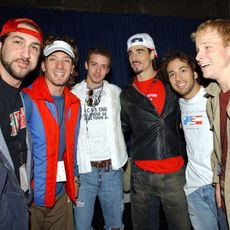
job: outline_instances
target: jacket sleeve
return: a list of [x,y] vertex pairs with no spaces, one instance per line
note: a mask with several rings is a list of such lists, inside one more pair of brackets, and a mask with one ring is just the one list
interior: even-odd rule
[[24,92],[22,92],[22,94],[24,105],[26,117],[26,121],[29,122],[31,115],[32,107],[32,103],[33,103],[28,94]]
[[219,179],[220,165],[218,163],[218,159],[216,154],[214,150],[213,151],[211,157],[211,164],[213,172],[213,182],[214,184],[219,183]]
[[130,126],[128,114],[127,115],[126,109],[127,107],[125,98],[123,92],[120,95],[121,111],[121,119],[122,129],[125,135],[130,132]]
[[77,161],[77,153],[78,155],[77,150],[78,141],[79,133],[80,126],[81,114],[81,107],[80,105],[79,110],[77,121],[77,126],[75,134],[75,142],[74,157],[74,174],[75,176],[79,176],[79,173]]

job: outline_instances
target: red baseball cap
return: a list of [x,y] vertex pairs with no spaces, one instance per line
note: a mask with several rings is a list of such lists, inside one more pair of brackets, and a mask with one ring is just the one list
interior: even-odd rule
[[[0,36],[1,37],[12,32],[18,32],[25,33],[31,35],[35,37],[40,41],[41,45],[43,45],[43,34],[40,28],[37,23],[35,23],[32,19],[26,18],[13,18],[9,20],[3,25],[3,27]],[[19,24],[23,24],[21,23],[28,23],[35,27],[37,31],[27,28],[24,27]]]

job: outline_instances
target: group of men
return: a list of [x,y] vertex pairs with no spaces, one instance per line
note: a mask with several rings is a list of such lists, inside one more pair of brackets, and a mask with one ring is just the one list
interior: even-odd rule
[[[8,20],[3,26],[0,36],[0,112],[1,116],[0,129],[1,144],[0,149],[0,229],[24,230],[29,229],[63,229],[90,230],[93,216],[95,200],[98,195],[102,210],[106,230],[123,229],[123,167],[127,161],[127,151],[123,133],[131,134],[130,154],[131,158],[131,211],[133,230],[159,229],[160,206],[164,212],[169,229],[182,230],[191,229],[191,223],[194,230],[213,229],[229,229],[228,224],[230,220],[229,165],[228,151],[229,135],[229,113],[228,103],[230,95],[228,75],[230,71],[230,20],[213,20],[202,23],[192,35],[197,51],[196,61],[183,52],[171,52],[164,56],[159,70],[155,63],[158,56],[153,39],[146,33],[135,34],[128,39],[127,44],[128,59],[134,74],[133,81],[121,90],[118,86],[108,83],[105,79],[112,65],[112,57],[108,50],[103,48],[93,48],[89,50],[85,63],[87,74],[83,81],[75,85],[77,76],[76,65],[79,55],[75,42],[67,36],[50,36],[44,41],[42,31],[33,20],[26,18]],[[21,82],[34,70],[39,62],[41,74],[26,88],[21,89]],[[205,89],[200,83],[197,62],[200,67],[204,77],[213,80]]]

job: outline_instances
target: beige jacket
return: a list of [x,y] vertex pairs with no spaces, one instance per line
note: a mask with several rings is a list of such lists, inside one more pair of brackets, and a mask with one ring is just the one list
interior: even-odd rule
[[[213,82],[206,88],[207,95],[208,99],[207,104],[207,112],[210,122],[210,124],[214,134],[214,150],[213,152],[211,161],[214,174],[213,178],[213,182],[215,183],[219,183],[219,179],[218,175],[220,167],[221,161],[221,157],[222,149],[221,151],[220,129],[220,117],[219,98],[219,94],[221,90],[217,83]],[[230,223],[230,102],[227,107],[227,133],[228,143],[227,160],[226,164],[225,181],[225,186],[224,184],[225,190],[225,201],[226,205],[228,222]]]

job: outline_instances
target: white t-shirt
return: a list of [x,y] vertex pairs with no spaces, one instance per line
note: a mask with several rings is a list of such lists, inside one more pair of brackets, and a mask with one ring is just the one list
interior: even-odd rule
[[[106,92],[102,89],[104,88],[97,88],[99,89],[94,89],[93,96],[93,105],[88,107],[87,103],[84,103],[83,114],[83,119],[85,120],[86,124],[86,130],[87,128],[85,140],[87,144],[87,153],[89,156],[91,161],[97,161],[109,159],[111,158],[108,146],[108,142],[106,140],[107,135],[106,130],[106,121],[108,118],[106,96]],[[94,105],[95,100],[96,101],[97,101],[96,105]]]
[[211,155],[213,148],[213,134],[211,130],[210,131],[210,126],[206,111],[206,104],[207,100],[204,96],[205,92],[202,86],[199,91],[192,99],[188,100],[180,98],[179,102],[181,110],[182,116],[181,114],[183,128],[185,136],[187,149],[188,158],[188,162],[186,170],[186,184],[184,188],[186,195],[187,195],[194,191],[199,187],[212,183],[212,176],[213,174],[211,168]]

